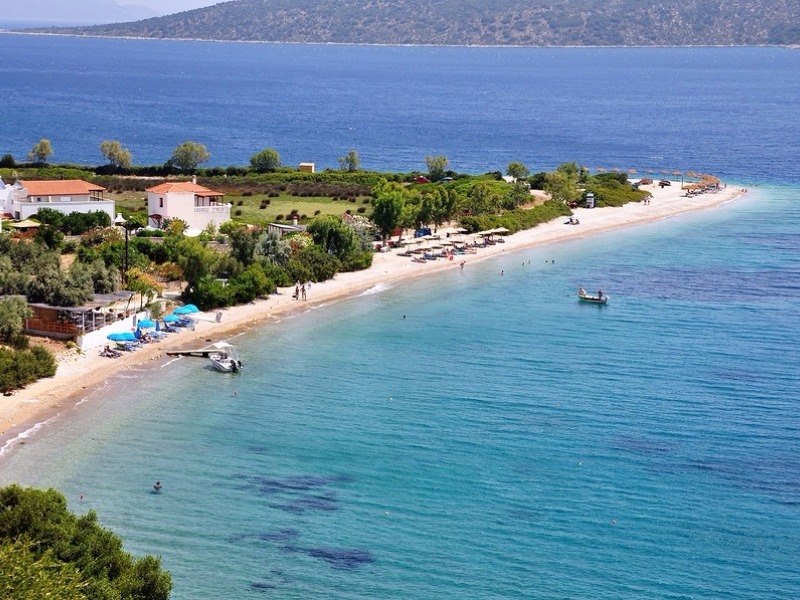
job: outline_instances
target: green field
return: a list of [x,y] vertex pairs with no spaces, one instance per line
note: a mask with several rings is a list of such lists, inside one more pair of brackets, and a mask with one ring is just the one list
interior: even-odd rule
[[[238,222],[263,226],[273,222],[290,222],[292,213],[297,214],[301,223],[305,222],[319,215],[342,215],[348,210],[353,214],[370,215],[370,196],[359,196],[348,199],[338,199],[322,196],[299,196],[282,193],[276,196],[272,194],[226,194],[223,201],[231,204],[231,219]],[[107,197],[114,200],[118,209],[128,214],[139,211],[146,212],[146,194],[139,192],[122,192],[118,193],[108,193]]]

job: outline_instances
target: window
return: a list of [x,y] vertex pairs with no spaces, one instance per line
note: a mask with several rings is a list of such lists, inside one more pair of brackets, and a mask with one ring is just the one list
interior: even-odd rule
[[162,197],[160,198],[159,199],[159,207],[163,208],[163,197]]

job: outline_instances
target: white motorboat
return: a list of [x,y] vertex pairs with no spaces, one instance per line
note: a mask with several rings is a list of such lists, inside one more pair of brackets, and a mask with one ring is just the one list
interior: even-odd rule
[[243,365],[238,353],[236,347],[226,342],[217,342],[210,347],[211,351],[208,356],[211,366],[215,369],[222,372],[228,372],[237,373],[242,369]]

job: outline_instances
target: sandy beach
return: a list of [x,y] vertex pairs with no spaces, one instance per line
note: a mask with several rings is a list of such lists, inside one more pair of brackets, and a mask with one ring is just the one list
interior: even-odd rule
[[[609,230],[663,219],[686,212],[713,208],[742,196],[747,191],[729,186],[716,193],[687,198],[677,181],[671,187],[660,188],[656,185],[641,186],[654,195],[650,203],[631,203],[619,208],[578,209],[574,211],[580,225],[565,225],[563,218],[505,237],[505,243],[489,246],[465,257],[416,263],[406,256],[398,256],[398,250],[376,253],[372,267],[365,271],[338,274],[333,280],[311,285],[306,302],[293,299],[294,288],[279,289],[279,293],[247,305],[223,309],[222,322],[198,321],[194,330],[170,335],[160,342],[148,345],[114,360],[101,356],[98,348],[81,353],[74,350],[62,353],[58,358],[58,371],[54,377],[39,381],[0,400],[0,455],[36,431],[46,432],[47,422],[72,408],[113,374],[135,367],[140,368],[144,365],[157,366],[171,359],[165,351],[190,348],[225,339],[256,326],[262,326],[313,306],[354,296],[381,283],[397,283],[411,278],[429,275],[448,269],[458,269],[462,259],[468,264],[501,254],[550,243],[588,236]],[[449,230],[439,229],[442,235]]]

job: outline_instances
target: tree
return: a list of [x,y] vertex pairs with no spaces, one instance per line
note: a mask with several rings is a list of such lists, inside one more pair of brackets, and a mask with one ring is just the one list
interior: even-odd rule
[[270,148],[266,148],[251,156],[250,163],[252,168],[259,172],[272,172],[278,169],[281,164],[279,154],[276,150]]
[[316,218],[308,227],[307,232],[314,238],[314,243],[321,247],[323,251],[334,256],[343,261],[349,255],[359,249],[359,241],[352,227],[343,222],[341,218],[333,215],[327,215]]
[[354,172],[359,169],[360,161],[358,153],[356,150],[350,150],[347,155],[343,156],[338,159],[341,169],[350,172]]
[[371,218],[382,238],[385,241],[391,233],[401,222],[406,202],[406,197],[403,188],[395,183],[388,183],[384,181],[373,188],[373,193],[372,206],[373,210]]
[[257,243],[257,237],[255,233],[250,231],[246,226],[240,224],[239,227],[230,230],[228,234],[230,242],[230,255],[237,260],[245,267],[253,263],[255,250]]
[[[52,489],[45,491],[14,485],[0,489],[0,547],[7,548],[19,541],[29,544],[13,554],[11,560],[22,565],[48,593],[16,594],[17,586],[11,586],[12,596],[3,595],[13,599],[42,598],[105,600],[112,598],[122,600],[168,600],[173,585],[168,572],[162,570],[160,559],[152,556],[137,559],[124,551],[120,537],[99,525],[96,512],[90,511],[86,516],[76,516],[67,510],[67,502],[63,495]],[[0,564],[2,577],[21,576],[8,571],[5,564]],[[49,569],[49,573],[39,573],[38,568]],[[0,552],[0,560],[6,561]],[[23,576],[28,583],[31,578]],[[4,593],[10,590],[4,586]]]
[[51,598],[55,600],[86,600],[87,596],[83,592],[88,584],[81,581],[80,572],[73,566],[56,560],[51,551],[36,555],[33,550],[33,543],[29,542],[14,541],[0,545],[0,589],[6,591],[6,600],[26,600],[30,598]]
[[47,159],[54,154],[50,141],[47,139],[43,138],[34,145],[28,156],[28,159],[37,163],[46,163]]
[[0,299],[0,340],[7,342],[17,335],[21,333],[24,328],[25,321],[32,313],[25,298],[18,296],[11,296]]
[[429,173],[429,178],[433,181],[439,181],[444,175],[445,169],[447,168],[449,161],[444,155],[437,155],[435,156],[426,156],[425,160]]
[[520,162],[513,161],[508,164],[507,169],[507,175],[517,180],[525,178],[529,175],[530,171],[524,164]]
[[259,238],[254,254],[260,258],[259,262],[280,267],[284,267],[288,263],[291,250],[290,244],[281,238],[277,233],[268,231]]
[[576,180],[566,172],[557,170],[556,172],[547,173],[545,177],[544,190],[548,192],[553,200],[561,202],[569,202],[579,200],[580,194]]
[[432,217],[436,229],[441,225],[452,220],[460,208],[462,199],[458,191],[447,187],[438,186],[433,193],[432,209],[433,207]]
[[481,181],[473,186],[468,195],[468,205],[471,213],[475,215],[482,214],[495,214],[500,206],[500,197],[495,188],[487,182]]
[[187,141],[175,147],[169,163],[180,169],[186,171],[195,171],[199,165],[209,160],[211,155],[203,144],[191,141]]
[[130,151],[122,146],[119,141],[104,140],[100,145],[100,150],[102,154],[114,168],[126,170],[130,168],[132,161],[132,157]]

